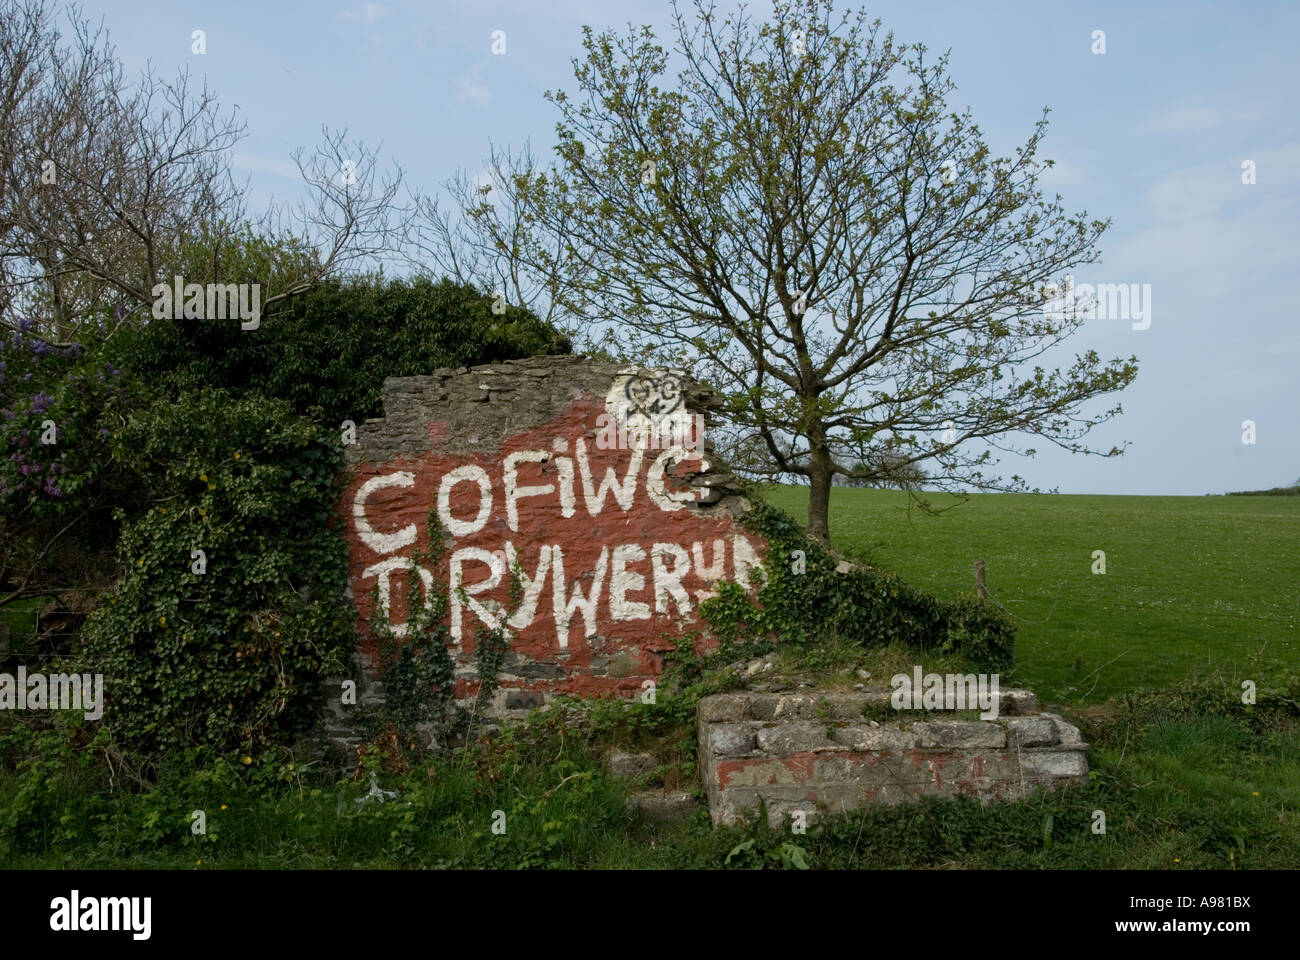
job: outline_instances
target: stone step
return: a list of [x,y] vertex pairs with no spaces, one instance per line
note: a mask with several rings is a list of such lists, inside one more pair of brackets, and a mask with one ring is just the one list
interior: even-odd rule
[[[848,810],[878,803],[895,803],[931,795],[967,794],[985,802],[1020,798],[1033,792],[1087,782],[1087,746],[1076,727],[1054,713],[1000,715],[990,720],[957,720],[938,712],[918,711],[907,719],[876,721],[860,714],[869,697],[835,692],[784,695],[748,692],[716,695],[702,699],[698,707],[699,762],[714,824],[733,823],[752,817],[765,802],[770,820],[782,822],[796,811]],[[1030,694],[1016,699],[1019,706],[1037,705]]]
[[690,791],[648,791],[635,793],[629,798],[629,803],[635,815],[645,822],[666,825],[678,824],[687,820],[696,808],[697,804],[694,796]]
[[659,766],[659,761],[653,754],[646,752],[630,753],[614,748],[606,758],[606,767],[612,775],[620,777],[633,778],[650,773],[655,767]]

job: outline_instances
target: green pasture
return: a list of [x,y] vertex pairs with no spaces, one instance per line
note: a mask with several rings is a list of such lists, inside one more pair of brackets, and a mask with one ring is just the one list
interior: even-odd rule
[[[1253,653],[1294,665],[1300,664],[1300,498],[1257,496],[1158,497],[1126,496],[977,494],[935,516],[920,511],[900,491],[832,488],[830,527],[834,547],[896,571],[916,586],[946,598],[974,591],[973,560],[984,559],[990,596],[1017,619],[1017,676],[1042,696],[1091,704],[1142,687],[1164,687],[1193,673],[1218,669],[1227,678],[1250,679],[1246,658]],[[775,485],[765,490],[772,502],[804,521],[808,488]],[[1096,549],[1105,552],[1106,574],[1092,573]],[[932,493],[933,506],[953,504],[953,498]]]
[[[974,591],[972,560],[984,559],[990,595],[1018,619],[1016,678],[1073,719],[1090,745],[1088,782],[1073,790],[984,807],[966,798],[945,798],[829,816],[800,837],[758,826],[713,829],[702,801],[685,824],[659,826],[636,821],[628,806],[629,789],[695,786],[693,704],[727,668],[698,659],[683,675],[695,685],[650,704],[595,701],[541,712],[497,738],[474,740],[459,752],[396,769],[372,754],[368,765],[396,802],[366,801],[368,779],[276,749],[254,758],[168,757],[153,785],[132,788],[64,733],[11,723],[0,730],[0,868],[143,867],[182,869],[414,868],[709,869],[1294,869],[1300,865],[1300,742],[1296,725],[1300,551],[1300,499],[1272,497],[1139,497],[980,495],[937,517],[910,510],[904,493],[836,488],[832,495],[831,529],[836,548],[901,574],[914,584],[946,598]],[[799,670],[826,679],[866,663],[879,677],[895,670],[904,651],[848,647],[831,642],[787,651]],[[600,757],[613,746],[632,751],[653,746],[664,764],[632,783],[611,777]],[[771,500],[802,518],[806,488],[770,488]],[[1262,695],[1257,706],[1242,706],[1239,680],[1256,678]],[[195,809],[206,811],[206,834],[190,830]],[[1106,574],[1093,574],[1093,550],[1106,552]],[[1105,834],[1096,832],[1096,810],[1106,816]],[[492,830],[501,814],[509,830]]]

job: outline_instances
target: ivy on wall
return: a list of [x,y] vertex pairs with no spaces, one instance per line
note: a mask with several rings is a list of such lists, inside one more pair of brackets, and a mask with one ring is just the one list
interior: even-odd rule
[[720,583],[717,596],[702,603],[701,612],[711,631],[724,645],[765,647],[774,644],[809,644],[834,636],[872,647],[900,642],[921,651],[960,654],[989,669],[1008,669],[1014,660],[1014,626],[1001,610],[970,597],[945,602],[908,585],[893,574],[856,564],[845,572],[837,571],[842,561],[822,545],[807,537],[795,519],[750,492],[756,508],[745,516],[744,524],[768,541],[764,582],[753,598],[735,583]]
[[106,703],[103,724],[119,747],[146,757],[192,745],[251,751],[307,730],[314,722],[320,676],[342,671],[353,644],[353,613],[345,601],[347,543],[328,523],[340,492],[338,435],[293,414],[286,402],[258,397],[236,398],[207,387],[135,414],[113,438],[113,457],[138,477],[146,509],[120,518],[119,577],[85,626],[83,659],[105,675]]

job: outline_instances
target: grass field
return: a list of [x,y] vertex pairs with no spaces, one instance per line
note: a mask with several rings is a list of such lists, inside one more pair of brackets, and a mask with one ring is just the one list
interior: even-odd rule
[[[986,807],[966,798],[945,798],[829,816],[799,838],[761,825],[713,829],[702,801],[685,824],[658,826],[637,822],[628,809],[629,782],[611,777],[600,757],[606,749],[655,749],[663,763],[640,786],[694,786],[694,693],[666,694],[653,704],[589,701],[566,712],[541,711],[496,739],[477,741],[460,752],[378,770],[379,783],[397,794],[397,802],[361,804],[368,778],[342,779],[337,768],[271,750],[257,759],[168,757],[151,789],[123,789],[117,774],[63,736],[10,721],[0,726],[0,817],[0,868],[592,868],[1157,869],[1296,869],[1300,863],[1300,734],[1296,669],[1300,664],[1300,499],[1279,497],[1181,498],[981,495],[937,518],[909,510],[903,493],[835,488],[830,527],[837,548],[869,559],[943,598],[973,592],[972,560],[985,559],[990,594],[1018,619],[1016,680],[1078,723],[1091,748],[1088,780],[1076,789]],[[883,678],[914,651],[831,642],[775,652],[824,681],[851,656]],[[1273,695],[1243,707],[1236,682],[1251,675],[1250,657],[1261,650],[1273,662],[1258,684]],[[770,488],[771,500],[802,519],[807,489]],[[499,812],[509,815],[509,831],[497,836],[489,825]],[[1106,551],[1106,575],[1092,574],[1094,549]],[[191,815],[206,810],[207,834],[192,833]],[[1156,691],[1095,706],[1143,686]],[[726,667],[700,660],[701,678]],[[1106,833],[1093,832],[1098,809],[1106,815]]]
[[[1262,650],[1269,658],[1300,666],[1300,497],[1168,497],[981,494],[935,517],[910,507],[907,493],[834,487],[831,494],[831,537],[838,550],[867,555],[873,563],[896,571],[914,585],[946,598],[974,591],[973,560],[984,559],[990,595],[1017,619],[1017,676],[1043,697],[1090,704],[1143,687],[1163,687],[1199,670],[1218,668],[1227,676],[1249,679],[1246,657]],[[765,490],[770,500],[802,521],[806,518],[807,487],[781,486]],[[1106,574],[1092,573],[1094,550],[1105,551]],[[935,505],[952,501],[936,494]]]

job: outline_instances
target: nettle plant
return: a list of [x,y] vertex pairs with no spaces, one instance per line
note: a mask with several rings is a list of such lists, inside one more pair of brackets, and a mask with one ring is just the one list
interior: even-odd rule
[[148,760],[170,749],[201,745],[220,751],[251,751],[307,731],[319,715],[321,677],[342,672],[354,644],[353,613],[344,600],[348,547],[332,517],[342,487],[338,434],[296,416],[284,402],[257,397],[235,398],[208,387],[137,413],[113,436],[112,455],[138,477],[140,508],[120,512],[119,577],[84,629],[84,653],[106,675],[105,725],[117,747]]

